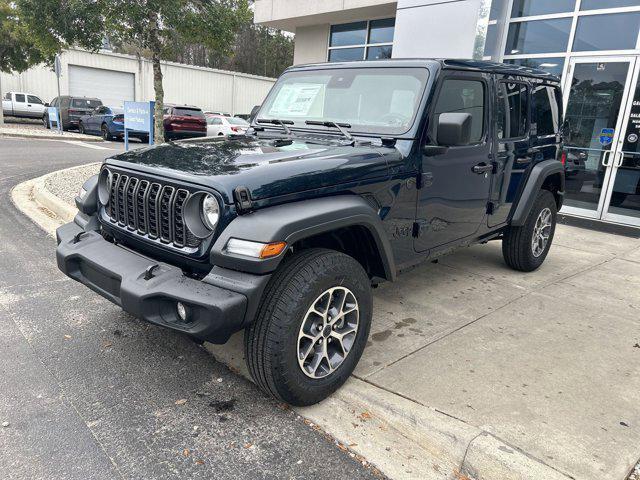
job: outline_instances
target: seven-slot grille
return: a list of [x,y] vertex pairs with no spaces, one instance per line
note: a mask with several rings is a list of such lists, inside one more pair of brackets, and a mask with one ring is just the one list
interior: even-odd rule
[[109,202],[106,206],[106,212],[112,223],[128,230],[153,239],[159,239],[164,243],[172,244],[178,248],[188,247],[197,248],[200,244],[200,240],[189,231],[184,222],[184,207],[191,194],[188,190],[138,178],[125,174],[112,172],[111,178]]

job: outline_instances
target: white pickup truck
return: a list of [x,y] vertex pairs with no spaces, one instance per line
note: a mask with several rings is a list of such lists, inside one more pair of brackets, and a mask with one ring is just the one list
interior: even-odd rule
[[32,94],[20,92],[7,92],[2,100],[2,107],[4,116],[9,116],[31,118],[42,118],[46,109],[44,102],[37,96]]

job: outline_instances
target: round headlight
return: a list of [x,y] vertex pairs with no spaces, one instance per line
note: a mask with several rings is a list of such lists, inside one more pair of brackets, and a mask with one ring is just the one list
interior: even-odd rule
[[204,223],[210,230],[214,230],[218,222],[220,215],[220,209],[219,204],[216,198],[210,194],[206,194],[202,200],[201,213],[202,219]]
[[102,205],[108,205],[111,189],[111,185],[113,180],[113,176],[112,172],[105,168],[100,172],[98,183],[98,194],[99,200]]

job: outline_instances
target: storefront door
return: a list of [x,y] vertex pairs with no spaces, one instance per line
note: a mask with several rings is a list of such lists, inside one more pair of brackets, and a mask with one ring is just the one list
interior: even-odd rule
[[640,226],[640,88],[637,83],[640,64],[635,57],[618,56],[613,57],[584,57],[571,59],[565,87],[565,119],[568,123],[566,146],[566,194],[563,212],[588,217]]

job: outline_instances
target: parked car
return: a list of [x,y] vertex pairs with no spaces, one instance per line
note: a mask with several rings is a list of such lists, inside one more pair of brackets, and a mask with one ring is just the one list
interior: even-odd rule
[[166,140],[171,140],[200,137],[205,137],[207,133],[207,126],[204,113],[199,107],[184,105],[164,105],[164,118],[163,122],[164,126]]
[[19,92],[7,92],[2,100],[2,107],[4,116],[9,116],[25,118],[41,118],[45,110],[45,103],[37,96],[29,93]]
[[206,115],[207,127],[207,136],[222,136],[244,134],[250,126],[248,122],[240,118],[234,117],[228,117],[217,115]]
[[212,115],[216,115],[228,117],[231,117],[231,114],[217,111],[205,111],[205,116]]
[[[80,117],[78,127],[80,133],[93,134],[101,135],[106,140],[110,140],[115,138],[120,139],[124,138],[124,109],[101,105],[90,114]],[[148,133],[133,130],[129,130],[129,137],[133,138],[137,138],[147,143],[149,139]]]
[[148,149],[118,154],[105,160],[99,174],[87,180],[75,202],[80,210],[74,221],[57,229],[57,259],[60,270],[139,318],[193,336],[197,341],[226,342],[234,332],[244,329],[244,349],[250,373],[263,391],[294,405],[311,405],[325,398],[345,382],[356,366],[367,343],[373,311],[372,288],[421,262],[432,260],[465,246],[501,240],[504,262],[516,271],[531,272],[542,265],[551,247],[565,188],[561,132],[558,125],[562,110],[559,79],[549,73],[519,66],[467,60],[398,60],[320,64],[288,68],[272,88],[247,135],[162,144]]
[[[53,99],[49,106],[57,107],[60,115],[63,130],[73,129],[77,129],[79,125],[79,121],[82,116],[90,114],[98,107],[102,105],[102,101],[96,98],[92,98],[71,96],[61,96]],[[42,119],[45,127],[49,129],[48,111],[45,109]]]

